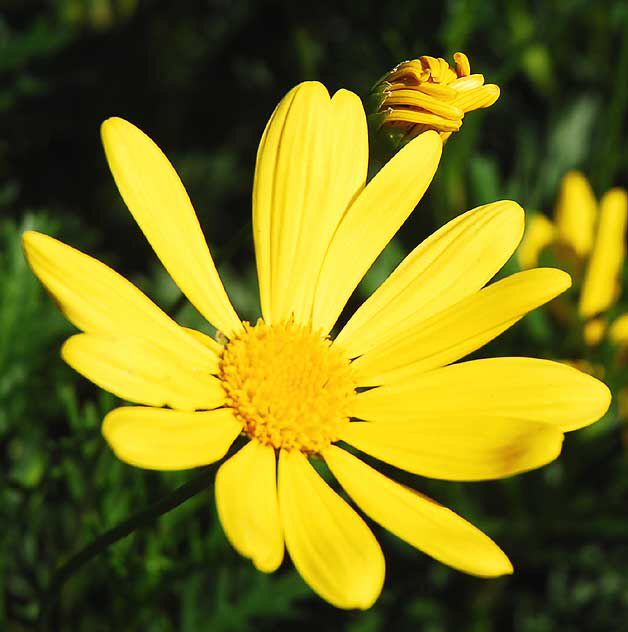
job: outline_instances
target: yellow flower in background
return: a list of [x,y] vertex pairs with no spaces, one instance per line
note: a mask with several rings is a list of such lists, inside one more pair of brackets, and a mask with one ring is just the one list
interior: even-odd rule
[[155,144],[136,127],[117,117],[104,122],[102,132],[107,159],[122,197],[166,269],[191,302],[220,332],[223,343],[178,325],[129,282],[102,263],[44,234],[29,232],[23,238],[28,261],[80,332],[65,342],[61,353],[69,364],[98,385],[139,406],[122,406],[105,416],[103,434],[118,457],[134,466],[160,470],[179,470],[208,464],[223,457],[240,434],[249,440],[217,470],[216,503],[222,525],[233,546],[264,572],[279,568],[286,548],[302,577],[321,597],[341,608],[369,608],[382,590],[385,565],[381,548],[365,521],[316,471],[309,460],[321,457],[358,507],[373,520],[435,559],[471,574],[489,578],[512,572],[511,562],[491,539],[447,508],[381,474],[344,447],[346,443],[361,452],[418,475],[455,481],[496,479],[541,466],[559,456],[564,432],[595,422],[608,408],[610,396],[605,384],[570,367],[545,360],[509,357],[455,363],[570,286],[570,276],[557,269],[530,269],[483,287],[511,256],[523,233],[523,211],[515,202],[504,201],[480,207],[457,217],[419,245],[332,338],[331,331],[361,278],[419,201],[434,175],[441,153],[441,138],[431,130],[411,141],[366,185],[368,157],[366,119],[358,96],[342,89],[331,98],[321,84],[308,81],[291,90],[273,113],[259,145],[253,191],[253,229],[262,315],[255,325],[240,321],[222,285],[187,194],[173,167]]
[[427,56],[401,63],[392,70],[374,88],[375,94],[382,95],[379,99],[378,112],[383,114],[382,123],[384,127],[402,131],[407,141],[428,130],[436,130],[444,141],[454,132],[459,131],[466,113],[493,105],[500,96],[500,88],[494,84],[485,84],[483,74],[471,74],[469,61],[465,53],[457,52],[454,56],[455,68],[449,65],[444,59]]
[[555,229],[554,225],[545,215],[535,212],[527,222],[524,236],[517,251],[517,255],[520,267],[525,270],[539,265],[539,258],[543,250],[553,244],[555,239]]
[[[518,253],[521,268],[528,269],[538,264],[540,254],[544,249],[552,247],[556,258],[582,278],[577,311],[582,322],[585,342],[591,345],[599,343],[606,333],[607,325],[604,314],[618,299],[621,288],[621,273],[625,255],[625,237],[628,214],[628,197],[623,189],[613,188],[603,195],[598,205],[589,183],[581,173],[572,171],[563,178],[553,223],[543,215],[536,214],[532,216]],[[609,337],[615,344],[628,345],[628,314],[619,317],[608,328]]]

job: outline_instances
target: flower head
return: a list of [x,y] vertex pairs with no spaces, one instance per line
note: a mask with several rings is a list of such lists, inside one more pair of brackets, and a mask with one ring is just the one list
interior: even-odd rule
[[404,143],[427,130],[436,130],[444,140],[460,129],[465,114],[477,109],[491,107],[499,97],[500,91],[496,84],[485,84],[483,74],[471,74],[469,61],[464,53],[458,52],[454,54],[455,67],[450,66],[444,59],[425,56],[399,64],[380,81],[373,90],[376,104],[375,111],[379,114],[380,124],[388,130],[402,135]]
[[540,466],[558,456],[564,432],[594,422],[608,407],[609,392],[601,382],[566,365],[526,358],[498,358],[453,364],[568,287],[570,277],[560,270],[535,268],[483,287],[512,254],[523,233],[523,210],[514,202],[499,202],[474,209],[453,220],[417,247],[333,338],[330,332],[358,282],[421,198],[437,167],[443,142],[435,131],[426,132],[409,143],[366,185],[368,154],[365,115],[357,96],[342,89],[331,98],[320,83],[303,83],[288,93],[273,114],[259,146],[253,193],[253,227],[262,316],[254,325],[240,321],[221,283],[189,199],[173,167],[146,134],[117,117],[103,124],[103,139],[109,164],[124,200],[167,270],[197,309],[222,332],[221,342],[178,325],[124,278],[96,260],[48,236],[31,232],[24,234],[25,251],[34,270],[79,330],[63,345],[63,359],[95,383],[138,405],[116,408],[104,418],[103,434],[118,457],[131,464],[150,469],[186,469],[223,458],[240,434],[247,441],[217,470],[216,499],[219,517],[233,546],[264,572],[280,566],[286,546],[299,573],[319,595],[341,608],[367,608],[378,598],[384,579],[384,559],[379,545],[364,519],[312,468],[311,458],[322,458],[358,507],[375,521],[434,558],[468,573],[488,577],[512,572],[510,561],[492,540],[452,511],[387,477],[336,443],[342,441],[373,457],[416,474],[457,481],[499,478]]
[[[605,314],[617,301],[620,291],[620,278],[625,256],[625,236],[628,217],[628,196],[624,190],[617,188],[612,189],[603,195],[598,205],[590,185],[582,173],[573,171],[566,174],[562,181],[553,223],[544,215],[536,214],[531,218],[518,254],[521,268],[529,268],[537,264],[542,251],[552,247],[555,258],[576,275],[580,288],[577,310],[578,315],[583,324],[583,336],[586,343],[592,345],[599,343],[606,334],[607,326]],[[628,316],[621,316],[610,326],[609,335],[614,342],[628,345],[628,328],[623,324],[628,322]]]

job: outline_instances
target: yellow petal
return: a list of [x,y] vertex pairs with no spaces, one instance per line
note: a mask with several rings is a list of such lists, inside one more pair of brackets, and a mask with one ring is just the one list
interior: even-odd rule
[[313,312],[313,327],[322,329],[323,333],[329,332],[356,286],[376,258],[414,208],[431,182],[441,155],[442,141],[436,132],[428,131],[410,142],[391,159],[368,184],[351,206],[342,220],[332,240],[323,263],[316,291]]
[[475,417],[494,418],[505,417],[549,424],[564,432],[588,425],[601,418],[610,405],[611,395],[606,385],[589,375],[562,363],[530,358],[500,357],[459,363],[417,375],[393,384],[388,384],[358,394],[350,411],[351,416],[370,421],[414,422],[423,418],[436,419],[444,417],[471,415]]
[[616,300],[620,291],[620,276],[625,254],[626,225],[628,212],[628,197],[625,191],[618,189],[613,189],[604,195],[600,203],[598,226],[593,248],[585,275],[580,295],[579,312],[582,318],[588,318],[609,308]]
[[540,467],[555,459],[560,453],[563,437],[562,432],[547,424],[502,416],[491,417],[471,412],[459,411],[450,417],[423,415],[410,421],[354,422],[347,425],[340,438],[360,450],[394,466],[415,474],[444,480],[471,481],[501,478]]
[[331,116],[330,98],[324,86],[316,82],[304,82],[290,91],[276,109],[263,135],[258,151],[253,194],[253,223],[263,317],[268,324],[289,320],[300,298],[301,287],[300,280],[304,277],[311,277],[310,263],[300,250],[300,246],[312,237],[309,233],[317,220],[317,216],[325,206],[330,181],[329,164],[331,149],[331,134],[329,128]]
[[272,572],[278,568],[283,560],[284,548],[283,535],[280,522],[277,496],[276,457],[273,449],[253,440],[221,466],[216,477],[216,504],[219,516],[227,537],[235,549],[244,556],[251,559],[258,570],[265,572]]
[[526,227],[523,239],[518,250],[518,257],[519,263],[522,269],[528,269],[538,265],[540,253],[553,242],[555,235],[555,231],[554,226],[548,218],[540,213],[535,213],[526,223]]
[[218,355],[220,355],[224,348],[222,344],[219,343],[208,335],[204,333],[194,329],[186,327],[183,327],[186,333],[187,333],[196,339],[203,344],[203,346],[207,347]]
[[518,273],[494,283],[433,316],[415,328],[397,327],[374,348],[351,363],[361,386],[385,384],[453,362],[484,345],[516,322],[529,311],[550,300],[568,288],[571,281],[569,275],[561,270],[540,268]]
[[70,366],[99,386],[126,400],[150,406],[169,406],[176,409],[186,410],[213,409],[224,404],[224,391],[218,379],[207,372],[200,370],[193,365],[194,356],[185,365],[176,356],[148,341],[135,338],[113,337],[94,334],[77,334],[68,339],[62,347],[62,356]]
[[452,81],[449,85],[449,87],[454,88],[456,92],[456,99],[460,92],[465,92],[474,90],[483,86],[485,79],[483,74],[479,73],[475,73],[460,77]]
[[628,313],[625,313],[616,318],[609,328],[609,337],[616,345],[624,345],[628,344]]
[[589,253],[592,247],[597,205],[593,192],[587,180],[580,172],[572,171],[565,175],[562,181],[555,214],[556,230],[557,239],[573,249],[576,255],[583,258]]
[[105,418],[102,427],[103,435],[118,458],[132,465],[142,468],[160,470],[181,470],[209,464],[222,458],[242,429],[241,423],[236,420],[230,410],[225,408],[202,412],[183,412],[160,408],[138,407],[123,407],[112,410]]
[[157,255],[178,286],[209,322],[228,335],[241,329],[241,324],[229,300],[217,272],[195,213],[181,180],[167,158],[152,140],[135,126],[125,120],[115,117],[104,121],[101,131],[105,151],[110,168],[123,199]]
[[361,101],[358,96],[344,89],[335,93],[331,101],[331,118],[328,130],[330,137],[330,153],[328,169],[330,175],[326,200],[320,208],[309,208],[310,214],[308,223],[303,225],[297,250],[297,260],[304,259],[307,265],[303,267],[301,277],[296,267],[293,274],[296,287],[294,310],[295,321],[310,323],[316,286],[322,263],[333,235],[349,206],[364,187],[368,168],[368,136],[366,120]]
[[[419,81],[419,83],[413,86],[414,89],[447,102],[452,102],[456,98],[457,92],[456,90],[448,85],[425,82],[417,77],[414,79]],[[404,88],[408,84],[397,83],[393,83],[390,88],[391,91],[400,88]]]
[[293,89],[282,101],[271,118],[260,143],[257,160],[253,199],[253,220],[262,310],[266,323],[290,320],[309,325],[315,288],[322,261],[332,236],[348,206],[364,186],[368,164],[368,138],[365,114],[359,98],[351,92],[340,90],[331,100],[324,86],[315,82],[305,82]]
[[271,252],[272,248],[271,231],[274,206],[274,180],[277,169],[276,163],[282,136],[284,124],[292,106],[296,94],[301,86],[295,86],[279,103],[266,126],[258,147],[253,187],[252,204],[252,223],[256,262],[260,296],[261,312],[266,322],[270,325],[272,312],[271,296],[272,292],[272,267]]
[[469,76],[471,71],[470,68],[470,63],[466,54],[462,52],[456,52],[453,56],[454,60],[456,64],[456,70],[458,77],[462,77]]
[[110,268],[93,258],[45,234],[29,231],[22,237],[27,258],[33,270],[59,303],[61,308],[70,321],[85,332],[116,337],[129,337],[149,341],[174,355],[183,363],[188,363],[202,371],[216,372],[218,359],[216,353],[187,333],[134,286]]
[[336,478],[364,512],[372,519],[408,543],[443,563],[465,572],[484,577],[493,577],[514,572],[512,565],[501,549],[486,535],[452,511],[421,494],[389,479],[347,452],[331,445],[324,453],[324,457]]
[[469,85],[464,85],[460,79],[460,83],[456,83],[456,87],[459,91],[457,97],[451,104],[461,109],[466,113],[477,109],[488,108],[496,102],[500,95],[500,88],[494,84],[486,84],[476,88],[469,89]]
[[477,208],[451,221],[418,246],[398,267],[380,287],[355,313],[336,339],[350,357],[361,355],[375,346],[392,331],[402,326],[407,329],[415,327],[430,317],[475,292],[487,283],[509,258],[519,242],[523,231],[523,210],[515,202],[503,201]]
[[324,482],[308,462],[306,457],[298,451],[281,451],[279,465],[279,506],[288,551],[298,571],[315,592],[332,604],[341,608],[369,608],[381,592],[385,571],[384,557],[378,544],[369,528],[353,509]]
[[390,91],[383,104],[383,109],[397,105],[415,108],[422,108],[433,114],[452,120],[462,119],[465,113],[461,109],[435,97],[421,92],[412,87],[411,89],[402,88]]

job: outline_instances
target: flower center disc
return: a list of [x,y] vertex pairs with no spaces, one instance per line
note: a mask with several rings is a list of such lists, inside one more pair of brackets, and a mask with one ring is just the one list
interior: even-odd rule
[[349,422],[348,410],[351,399],[355,396],[355,386],[349,360],[325,338],[312,332],[309,328],[292,323],[267,325],[260,319],[254,327],[244,322],[244,330],[227,343],[221,357],[219,375],[227,396],[226,405],[232,408],[244,425],[245,432],[265,445],[290,450],[296,449],[306,453],[318,453],[332,442],[338,440],[342,426]]

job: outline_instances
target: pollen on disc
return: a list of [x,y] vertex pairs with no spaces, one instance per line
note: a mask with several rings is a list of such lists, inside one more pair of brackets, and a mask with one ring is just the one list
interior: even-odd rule
[[226,403],[243,423],[246,434],[262,443],[278,449],[297,450],[311,454],[319,452],[338,439],[343,425],[349,423],[349,406],[355,395],[355,383],[349,360],[325,338],[308,328],[291,322],[269,325],[260,320],[254,327],[245,322],[245,329],[227,343],[221,357],[219,375],[226,393]]

